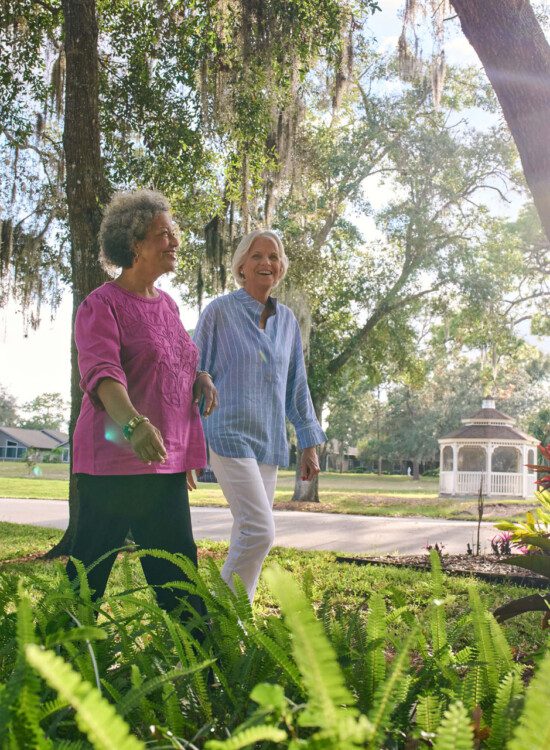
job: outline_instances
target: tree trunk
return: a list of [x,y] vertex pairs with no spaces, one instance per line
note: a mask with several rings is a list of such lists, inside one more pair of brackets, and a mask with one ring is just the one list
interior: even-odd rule
[[463,32],[477,53],[497,96],[519,152],[524,173],[547,237],[550,239],[550,115],[550,47],[529,2],[524,0],[450,0],[460,20]]
[[413,458],[413,477],[412,475],[413,480],[415,480],[419,481],[420,477],[419,464],[420,466],[419,461],[417,458]]
[[[66,189],[71,245],[71,278],[73,294],[73,327],[77,308],[85,297],[106,279],[98,261],[98,233],[102,214],[101,210],[110,193],[101,162],[100,145],[98,68],[98,32],[95,0],[63,0],[66,71],[65,110],[63,141],[66,167]],[[51,557],[69,553],[78,513],[78,500],[72,469],[72,438],[82,399],[76,349],[71,331],[71,413],[69,427],[71,446],[71,475],[69,499],[70,516],[68,529],[62,539],[46,556]]]

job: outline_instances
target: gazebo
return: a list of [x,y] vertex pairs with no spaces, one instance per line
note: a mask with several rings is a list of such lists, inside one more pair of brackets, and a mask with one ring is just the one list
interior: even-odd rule
[[518,429],[513,418],[497,410],[493,397],[485,397],[482,403],[482,408],[470,417],[462,419],[463,427],[439,439],[440,451],[440,494],[456,496],[478,495],[481,486],[485,496],[529,497],[533,494],[535,475],[525,464],[535,464],[538,440]]

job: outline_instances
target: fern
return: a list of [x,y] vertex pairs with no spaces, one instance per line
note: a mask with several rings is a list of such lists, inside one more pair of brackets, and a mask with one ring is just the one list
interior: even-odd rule
[[376,691],[385,678],[386,674],[386,663],[384,650],[386,635],[386,610],[384,598],[379,594],[373,594],[369,601],[369,613],[366,628],[367,641],[366,646],[365,661],[365,701],[367,708],[372,706]]
[[267,741],[277,743],[284,742],[287,738],[286,732],[280,729],[265,725],[248,728],[224,741],[216,740],[209,740],[205,745],[205,750],[241,750],[262,741]]
[[354,699],[344,684],[344,680],[333,650],[319,622],[315,617],[305,597],[290,575],[273,566],[265,571],[265,578],[278,600],[293,638],[292,650],[308,695],[308,706],[300,718],[300,723],[306,726],[335,727],[338,722],[338,715],[343,704],[353,711]]
[[405,698],[402,689],[402,683],[412,642],[416,637],[416,630],[413,630],[407,638],[401,650],[394,659],[391,672],[385,682],[380,685],[375,696],[373,708],[367,716],[372,724],[372,738],[368,748],[374,749],[379,746],[385,734],[392,713],[398,703]]
[[131,735],[128,726],[116,712],[112,705],[107,702],[91,684],[87,683],[62,659],[51,652],[43,651],[34,644],[28,644],[25,649],[26,659],[41,675],[76,711],[76,721],[79,727],[88,737],[93,746],[99,750],[145,750],[143,743]]
[[430,550],[431,574],[431,581],[433,597],[433,603],[429,615],[432,639],[433,650],[434,654],[441,655],[447,643],[447,636],[445,616],[445,611],[443,605],[443,601],[445,596],[444,587],[444,582],[440,558],[438,554],[435,550]]
[[[433,746],[433,750],[474,750],[474,742],[473,733],[468,714],[464,706],[461,702],[456,702],[450,706],[446,712],[437,732],[435,741]],[[526,750],[525,746],[522,750]]]
[[526,692],[524,707],[512,739],[507,746],[507,750],[547,750],[550,745],[550,723],[548,719],[548,686],[550,682],[550,651],[542,661]]
[[303,690],[303,685],[299,670],[296,667],[276,641],[263,631],[255,630],[251,635],[254,641],[268,653],[272,660],[293,683],[301,690]]
[[[482,672],[485,682],[484,689],[491,695],[495,693],[498,685],[500,667],[493,641],[493,636],[489,622],[490,615],[482,606],[477,589],[473,585],[469,587],[469,594],[472,613],[472,622],[474,629],[478,659],[482,667]],[[508,667],[507,663],[504,667]]]
[[442,715],[442,704],[439,698],[435,695],[431,693],[424,694],[426,695],[419,696],[416,714],[416,719],[418,727],[424,732],[430,734],[434,734],[441,721]]
[[190,642],[192,639],[182,625],[173,621],[168,614],[164,612],[162,616],[169,632],[179,657],[181,664],[189,664],[190,666],[186,673],[193,674],[193,684],[202,710],[205,718],[209,721],[212,719],[212,707],[209,697],[204,676],[201,672],[211,666],[214,662],[214,660],[205,661],[201,663],[198,662]]
[[501,681],[498,688],[492,712],[491,723],[491,733],[487,742],[487,750],[502,750],[511,736],[512,730],[515,725],[516,714],[518,706],[518,701],[523,692],[523,686],[517,670],[507,673]]

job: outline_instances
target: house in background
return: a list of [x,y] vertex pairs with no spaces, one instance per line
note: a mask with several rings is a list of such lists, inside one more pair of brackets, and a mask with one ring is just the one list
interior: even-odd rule
[[358,451],[355,446],[345,446],[333,437],[325,445],[322,457],[322,468],[326,471],[333,471],[344,472],[351,471],[359,466]]
[[13,461],[24,460],[29,452],[33,454],[33,459],[39,462],[55,459],[67,464],[70,460],[69,435],[58,430],[48,429],[30,429],[15,427],[0,426],[0,461]]

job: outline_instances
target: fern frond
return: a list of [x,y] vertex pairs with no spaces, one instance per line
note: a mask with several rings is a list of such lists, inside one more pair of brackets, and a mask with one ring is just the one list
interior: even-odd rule
[[520,716],[512,739],[507,746],[509,750],[546,750],[550,745],[550,723],[548,719],[548,686],[550,682],[550,651],[542,661],[533,678],[526,692],[524,708]]
[[475,644],[478,656],[478,660],[482,666],[482,671],[486,682],[485,687],[488,692],[492,694],[497,690],[500,667],[492,638],[492,633],[489,624],[489,614],[482,604],[476,587],[472,585],[469,588],[470,605],[472,610],[472,623],[474,627],[475,639]]
[[300,690],[303,690],[303,684],[299,671],[283,650],[269,635],[264,632],[256,629],[251,635],[252,639],[267,652],[273,661],[289,678]]
[[287,738],[287,733],[283,730],[265,725],[248,728],[224,741],[216,740],[207,741],[205,745],[205,750],[241,750],[262,741],[278,743],[284,742]]
[[386,625],[386,609],[384,597],[380,594],[374,593],[369,600],[369,612],[366,627],[366,633],[367,639],[364,662],[365,663],[364,688],[365,701],[367,708],[372,706],[375,693],[386,677],[386,663],[384,649],[387,632]]
[[491,733],[487,741],[487,750],[503,750],[512,734],[512,729],[516,724],[518,701],[523,692],[523,685],[518,671],[514,670],[508,673],[501,681],[497,690],[491,718]]
[[192,668],[184,670],[178,669],[174,669],[137,685],[127,693],[117,706],[118,712],[123,717],[141,703],[142,699],[163,685],[167,682],[174,682],[188,675],[190,675],[209,666],[209,662],[199,664]]
[[437,732],[435,741],[433,746],[433,750],[474,750],[474,738],[469,716],[464,706],[461,702],[456,702],[450,706],[446,712]]
[[462,686],[462,693],[461,698],[463,703],[469,710],[473,710],[477,705],[481,705],[486,695],[486,678],[483,667],[476,664],[471,667],[463,681]]
[[442,704],[438,697],[432,693],[419,696],[416,714],[416,719],[418,727],[423,731],[430,734],[434,734],[441,721],[442,715]]
[[64,709],[69,705],[68,702],[60,698],[58,698],[42,704],[40,714],[40,721],[42,721],[58,711]]
[[374,698],[374,705],[368,716],[373,728],[373,735],[369,747],[373,749],[379,746],[384,736],[391,715],[396,706],[403,697],[399,688],[404,675],[412,642],[416,637],[416,630],[412,630],[393,662],[391,671],[384,683],[380,685]]
[[307,726],[334,727],[338,724],[338,716],[342,706],[347,706],[347,712],[354,708],[354,698],[345,686],[344,678],[331,645],[305,597],[291,576],[277,567],[273,566],[265,570],[265,578],[280,604],[286,622],[293,636],[292,647],[295,660],[301,674],[308,696],[308,706],[300,718],[300,723]]
[[199,663],[190,642],[193,641],[194,646],[198,648],[198,645],[184,627],[179,623],[174,622],[165,611],[162,616],[178,653],[181,664],[190,664],[187,674],[193,674],[193,678],[192,682],[206,721],[212,720],[213,712],[212,706],[208,692],[204,675],[202,671],[214,664],[215,660],[212,659]]
[[28,644],[25,649],[26,659],[41,675],[45,681],[59,693],[62,698],[72,705],[76,712],[76,720],[79,727],[88,737],[97,750],[145,750],[145,745],[130,733],[129,727],[117,713],[112,705],[107,702],[91,684],[87,683],[61,658],[51,652],[44,651],[34,644]]

